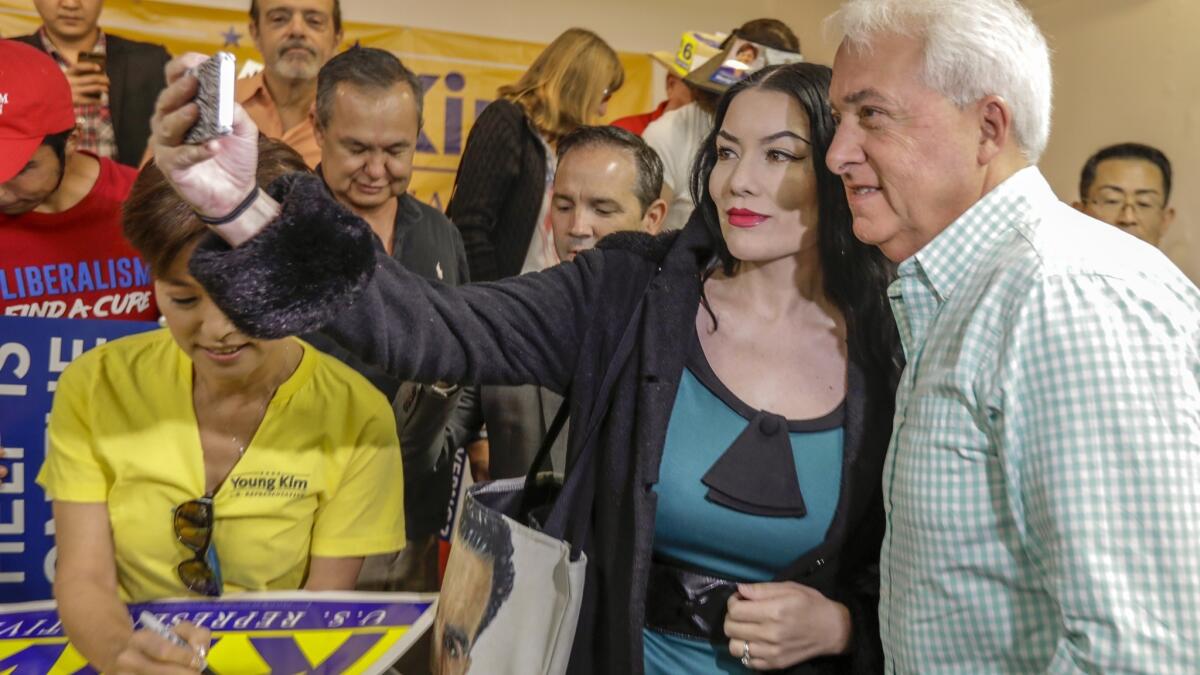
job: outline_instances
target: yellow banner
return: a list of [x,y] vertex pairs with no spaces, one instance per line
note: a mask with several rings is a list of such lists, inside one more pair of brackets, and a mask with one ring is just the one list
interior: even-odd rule
[[[543,48],[542,44],[482,37],[439,31],[350,22],[344,24],[345,47],[356,43],[390,50],[421,77],[426,86],[425,123],[410,192],[441,210],[448,200],[463,146],[476,116],[494,97],[498,86],[515,81]],[[247,12],[141,0],[106,0],[100,25],[107,31],[137,40],[163,44],[173,55],[189,51],[210,53],[223,49],[236,55],[240,64],[250,60],[262,61],[249,35]],[[625,85],[614,96],[608,107],[610,119],[652,109],[652,60],[644,54],[620,54],[625,70]],[[35,31],[41,22],[30,0],[0,0],[0,36],[10,37]]]

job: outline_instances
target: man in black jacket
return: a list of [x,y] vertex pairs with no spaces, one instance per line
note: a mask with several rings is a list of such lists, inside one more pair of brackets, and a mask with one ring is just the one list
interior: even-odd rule
[[[320,70],[312,122],[322,161],[317,169],[335,199],[369,223],[383,249],[406,268],[426,278],[452,285],[467,283],[467,263],[460,233],[441,212],[407,194],[422,115],[422,90],[419,79],[389,52],[371,48],[353,48],[329,60]],[[443,522],[449,491],[449,454],[446,450],[445,426],[458,398],[454,388],[402,382],[360,362],[325,338],[312,338],[316,345],[355,367],[393,399],[404,457],[406,520],[411,552],[368,559],[359,583],[392,591],[408,577],[403,590],[431,590],[429,579],[413,579],[405,570],[411,563],[426,564],[424,557],[434,550],[429,544]]]
[[160,45],[134,41],[107,33],[97,26],[103,0],[33,0],[43,24],[35,33],[15,38],[50,54],[67,76],[73,96],[76,117],[80,130],[79,149],[135,167],[140,164],[150,131],[149,123],[157,96],[164,86],[164,67],[171,55]]
[[[663,166],[657,154],[640,138],[624,129],[608,126],[584,126],[560,139],[550,212],[557,255],[561,261],[573,260],[580,252],[593,248],[601,238],[618,231],[639,231],[657,235],[667,211],[667,203],[658,197],[662,188]],[[562,401],[561,395],[535,385],[513,386],[481,386],[465,393],[452,423],[452,435],[457,438],[469,437],[486,424],[488,449],[487,478],[496,479],[523,476],[528,471]],[[566,430],[556,439],[549,468],[563,470],[566,459]]]

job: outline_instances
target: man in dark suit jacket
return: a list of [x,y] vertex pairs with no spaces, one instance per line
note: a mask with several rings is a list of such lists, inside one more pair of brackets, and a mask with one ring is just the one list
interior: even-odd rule
[[150,132],[149,122],[158,94],[165,86],[164,67],[170,56],[162,45],[134,41],[104,32],[98,25],[102,0],[78,0],[68,3],[57,0],[33,0],[44,23],[35,33],[15,38],[50,54],[64,71],[72,88],[76,118],[80,128],[79,148],[136,168],[141,162]]
[[[550,214],[557,257],[564,262],[573,260],[578,254],[594,247],[601,238],[617,231],[642,231],[657,235],[667,211],[667,203],[659,198],[662,188],[663,165],[657,154],[639,137],[620,127],[581,127],[559,140]],[[468,442],[481,426],[486,427],[488,447],[487,478],[496,479],[524,476],[537,454],[563,400],[557,393],[535,385],[507,386],[488,385],[466,391],[449,426],[448,436],[458,442]],[[566,463],[566,431],[559,434],[550,453],[551,469],[564,470]]]

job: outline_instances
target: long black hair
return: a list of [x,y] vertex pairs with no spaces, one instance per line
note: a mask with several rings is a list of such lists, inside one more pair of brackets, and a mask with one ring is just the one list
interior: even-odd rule
[[825,294],[843,315],[846,321],[850,356],[876,372],[896,373],[900,361],[899,338],[887,297],[887,286],[895,276],[895,268],[877,248],[860,242],[852,233],[852,220],[842,180],[827,168],[825,158],[836,129],[828,102],[831,69],[826,66],[808,62],[765,68],[736,83],[722,97],[716,109],[713,127],[694,163],[691,179],[691,192],[704,225],[715,243],[714,252],[701,277],[701,284],[720,268],[727,274],[733,274],[739,262],[730,252],[724,240],[716,207],[709,190],[709,178],[717,160],[716,139],[731,103],[740,93],[754,89],[781,92],[794,98],[805,110],[810,121],[810,135],[818,201],[818,254]]

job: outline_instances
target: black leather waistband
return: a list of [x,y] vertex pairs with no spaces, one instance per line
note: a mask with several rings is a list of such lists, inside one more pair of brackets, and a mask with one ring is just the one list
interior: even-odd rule
[[647,589],[645,624],[647,628],[661,632],[705,639],[715,643],[727,642],[723,627],[729,597],[736,592],[737,582],[655,559],[651,565]]

